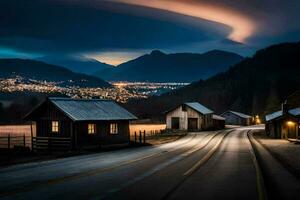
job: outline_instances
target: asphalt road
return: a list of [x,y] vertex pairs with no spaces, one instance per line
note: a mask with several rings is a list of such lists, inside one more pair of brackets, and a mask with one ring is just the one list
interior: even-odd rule
[[[264,186],[272,180],[264,181],[265,176],[262,175],[261,166],[265,169],[265,163],[258,162],[247,134],[254,127],[247,127],[221,131],[190,133],[185,137],[174,142],[157,146],[129,149],[61,159],[37,163],[33,163],[13,166],[0,170],[0,199],[7,199],[123,199],[228,199],[265,199],[271,190]],[[291,175],[286,180],[295,191],[300,185],[299,181]],[[274,164],[275,160],[267,159],[269,165]],[[284,184],[279,181],[276,186],[281,189],[280,184]],[[258,144],[251,143],[257,146],[256,150],[260,148]],[[284,173],[290,173],[282,168]],[[261,153],[260,157],[267,156]],[[291,193],[287,198],[293,196]]]

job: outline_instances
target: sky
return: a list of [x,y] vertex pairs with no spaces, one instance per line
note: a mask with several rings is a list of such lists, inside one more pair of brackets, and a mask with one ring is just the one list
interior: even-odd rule
[[60,56],[78,55],[96,59],[113,65],[117,65],[156,49],[162,50],[167,53],[186,52],[200,53],[215,49],[225,50],[235,52],[245,56],[250,56],[258,49],[273,44],[283,42],[292,42],[300,40],[300,0],[294,0],[166,0],[28,0],[24,1],[16,0],[0,0],[0,57],[36,58],[53,55]]

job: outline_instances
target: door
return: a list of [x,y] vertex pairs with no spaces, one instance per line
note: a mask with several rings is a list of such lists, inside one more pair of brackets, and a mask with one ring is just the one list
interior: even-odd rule
[[297,129],[295,128],[297,128],[296,123],[292,122],[291,121],[289,125],[288,123],[288,133],[287,137],[290,138],[296,139],[296,133]]
[[179,117],[172,117],[171,120],[171,128],[174,129],[179,129]]
[[197,130],[198,128],[198,118],[188,118],[188,130]]

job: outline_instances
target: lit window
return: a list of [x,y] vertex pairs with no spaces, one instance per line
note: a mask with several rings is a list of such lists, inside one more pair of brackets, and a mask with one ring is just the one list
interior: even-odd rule
[[96,132],[96,124],[88,124],[88,134],[95,134]]
[[118,134],[118,124],[117,123],[114,123],[110,124],[110,134]]
[[59,122],[57,121],[52,121],[52,132],[58,133],[59,131]]

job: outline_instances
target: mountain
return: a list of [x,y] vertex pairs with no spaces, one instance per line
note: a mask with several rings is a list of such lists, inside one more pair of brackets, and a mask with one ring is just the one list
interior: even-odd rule
[[0,59],[0,78],[6,78],[20,76],[26,79],[43,80],[49,81],[62,82],[58,85],[64,86],[68,85],[69,86],[94,87],[108,87],[111,85],[106,82],[96,77],[91,76],[83,74],[75,73],[69,70],[59,66],[47,64],[43,62],[25,59]]
[[94,59],[84,57],[76,56],[63,56],[57,55],[59,56],[46,56],[36,59],[50,64],[61,66],[62,66],[74,72],[87,74],[90,75],[94,74],[95,72],[114,67],[114,66],[104,63],[98,61]]
[[156,50],[148,54],[142,56],[135,59],[119,65],[114,68],[110,68],[99,71],[95,75],[105,80],[114,81],[138,81],[161,82],[192,82],[201,79],[205,79],[219,72],[225,71],[227,69],[232,65],[242,60],[244,58],[238,54],[217,50],[210,51],[202,54],[188,53],[184,53],[166,54],[160,51]]
[[[285,43],[274,45],[258,51],[252,58],[247,58],[235,65],[225,72],[216,75],[204,81],[202,80],[193,83],[187,86],[162,95],[158,97],[152,97],[148,99],[128,102],[127,108],[140,117],[154,117],[163,116],[163,112],[174,106],[186,101],[197,101],[202,103],[212,109],[217,113],[221,113],[229,109],[243,112],[249,114],[265,114],[280,108],[280,104],[291,94],[300,89],[300,43]],[[297,102],[300,102],[300,95],[298,95]]]

